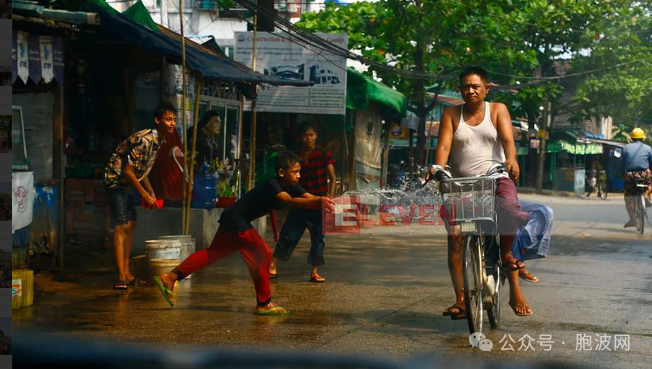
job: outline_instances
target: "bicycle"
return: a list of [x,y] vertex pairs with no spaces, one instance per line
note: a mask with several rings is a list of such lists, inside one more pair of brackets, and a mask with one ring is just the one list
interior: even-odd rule
[[636,192],[634,196],[634,214],[635,226],[637,230],[640,234],[644,234],[646,218],[649,223],[649,219],[647,215],[647,211],[645,197],[645,192],[648,190],[649,186],[646,180],[641,179],[637,179],[635,182]]
[[603,171],[593,172],[593,171],[587,175],[586,180],[587,185],[588,189],[586,197],[589,198],[593,191],[597,190],[597,194],[600,199],[606,200],[608,195],[607,191],[606,176],[606,172],[602,170]]
[[482,332],[484,310],[488,311],[487,316],[491,328],[496,328],[500,321],[500,285],[504,283],[505,276],[501,275],[501,268],[500,247],[498,242],[496,202],[496,175],[504,173],[506,169],[505,164],[496,164],[490,168],[485,176],[458,178],[453,178],[449,171],[439,166],[433,166],[435,177],[440,183],[440,194],[442,202],[442,211],[451,225],[460,225],[463,238],[462,259],[465,303],[467,320],[470,333]]

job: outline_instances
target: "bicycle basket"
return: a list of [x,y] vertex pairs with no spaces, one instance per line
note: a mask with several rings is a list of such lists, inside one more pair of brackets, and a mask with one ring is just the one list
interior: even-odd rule
[[495,202],[496,182],[493,178],[479,177],[477,178],[470,178],[452,179],[443,181],[441,185],[442,203],[442,216],[446,218],[451,224],[457,224],[472,221],[486,220],[493,221],[495,212]]

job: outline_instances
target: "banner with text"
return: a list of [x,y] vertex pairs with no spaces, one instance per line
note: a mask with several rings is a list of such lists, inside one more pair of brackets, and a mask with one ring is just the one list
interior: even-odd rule
[[[258,32],[256,47],[256,72],[291,81],[311,81],[315,84],[310,87],[280,86],[262,85],[257,101],[256,112],[280,112],[345,115],[346,106],[346,58],[331,54],[304,44],[298,40],[286,35]],[[253,32],[235,32],[235,60],[251,68],[253,51]],[[327,34],[317,33],[316,35],[339,47],[347,49],[348,44],[347,34]],[[245,110],[251,110],[251,103],[245,106]]]
[[31,224],[32,222],[34,195],[34,177],[33,172],[14,172],[12,175],[12,234],[16,231]]

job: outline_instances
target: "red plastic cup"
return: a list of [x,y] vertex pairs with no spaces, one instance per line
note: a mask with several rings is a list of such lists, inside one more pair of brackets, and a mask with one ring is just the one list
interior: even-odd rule
[[[156,209],[162,209],[164,204],[164,200],[162,199],[156,199]],[[148,208],[146,203],[143,199],[141,202],[141,207],[146,209]]]

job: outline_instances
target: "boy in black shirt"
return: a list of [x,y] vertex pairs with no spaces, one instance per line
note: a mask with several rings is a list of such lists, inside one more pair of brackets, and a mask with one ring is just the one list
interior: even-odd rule
[[169,273],[165,273],[153,278],[167,302],[172,306],[174,305],[173,287],[175,282],[214,262],[224,258],[238,251],[246,263],[255,286],[257,297],[257,305],[256,314],[267,315],[281,315],[289,313],[286,309],[277,305],[272,302],[269,281],[269,269],[272,256],[269,246],[251,225],[252,221],[268,213],[273,208],[278,208],[284,205],[296,208],[326,209],[333,210],[334,202],[327,197],[314,196],[306,192],[298,183],[301,169],[300,160],[294,153],[286,151],[279,154],[276,163],[277,176],[255,187],[234,204],[225,210],[220,219],[220,226],[210,247],[194,253]]

